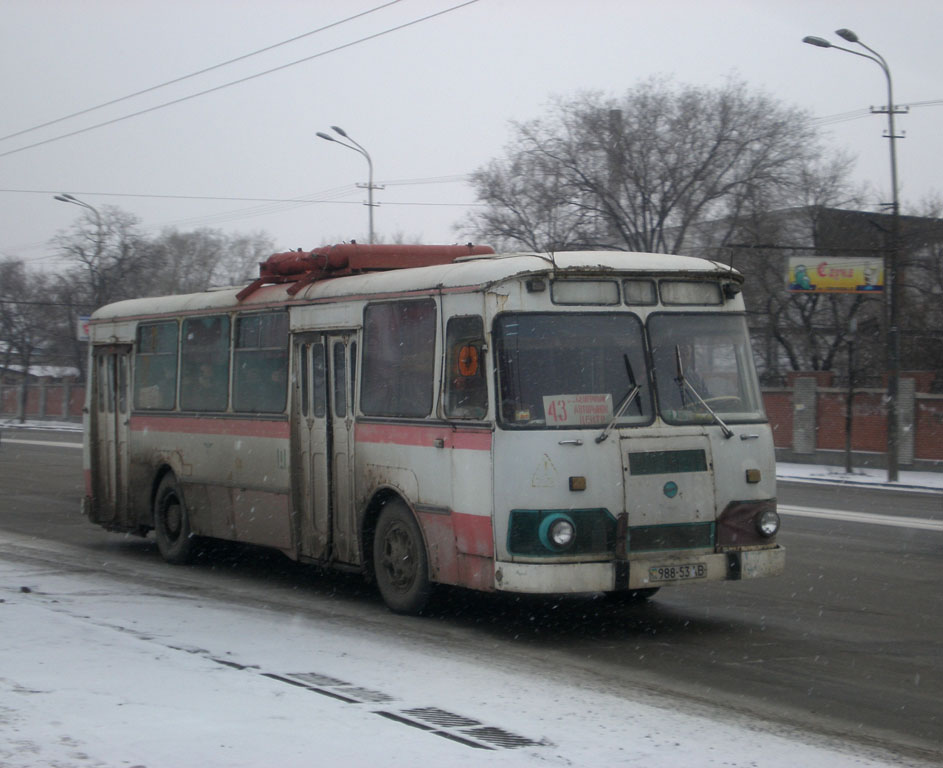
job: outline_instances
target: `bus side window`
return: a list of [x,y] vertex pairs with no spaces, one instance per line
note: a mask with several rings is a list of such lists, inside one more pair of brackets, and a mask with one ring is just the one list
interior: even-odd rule
[[350,345],[349,362],[350,371],[349,374],[349,401],[353,411],[356,402],[355,398],[357,363],[357,341],[352,341]]
[[433,405],[436,327],[436,306],[433,300],[423,299],[369,304],[365,309],[364,318],[360,396],[361,411],[367,415],[398,417],[428,417]]
[[228,403],[230,321],[228,316],[191,317],[184,320],[182,333],[180,403],[182,409],[198,411],[225,411]]
[[150,410],[172,410],[176,399],[178,326],[176,321],[170,321],[153,324],[141,324],[137,330],[137,340],[134,364],[134,404],[136,408]]
[[446,348],[447,352],[446,367],[445,414],[447,418],[464,419],[481,419],[486,416],[488,405],[487,386],[484,371],[484,339],[482,318],[476,316],[452,317],[448,322],[446,336]]
[[338,417],[345,417],[347,413],[347,393],[346,379],[347,371],[345,358],[346,354],[345,344],[339,341],[334,343],[333,350],[334,414]]
[[324,418],[326,414],[326,373],[324,347],[323,343],[312,344],[312,370],[313,402],[314,416],[317,418]]
[[287,399],[288,363],[288,316],[286,312],[239,316],[236,321],[235,347],[233,373],[233,410],[242,412],[263,413],[281,413],[285,410]]

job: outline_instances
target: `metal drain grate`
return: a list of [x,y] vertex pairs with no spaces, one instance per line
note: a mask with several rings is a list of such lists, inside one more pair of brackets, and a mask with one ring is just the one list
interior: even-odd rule
[[316,673],[292,673],[285,676],[304,683],[313,685],[332,686],[347,686],[351,683],[334,678]]
[[415,718],[443,727],[452,727],[456,728],[463,727],[479,726],[482,722],[453,713],[433,707],[403,710],[403,713]]
[[355,686],[344,685],[337,688],[338,691],[350,697],[358,699],[362,702],[384,703],[389,702],[394,700],[394,698],[382,692]]
[[543,746],[543,742],[538,742],[516,734],[511,733],[500,728],[489,726],[483,726],[478,728],[462,729],[461,733],[472,738],[506,748],[514,748],[536,746]]
[[[414,707],[401,710],[386,710],[374,709],[373,713],[388,719],[479,750],[510,749],[526,747],[543,747],[552,745],[546,740],[537,741],[508,731],[500,727],[485,725],[481,721],[436,707]],[[395,701],[394,697],[383,692],[363,687],[329,676],[312,672],[281,675],[263,671],[262,676],[290,684],[350,704],[385,704]],[[222,663],[239,668],[236,664],[216,659]]]

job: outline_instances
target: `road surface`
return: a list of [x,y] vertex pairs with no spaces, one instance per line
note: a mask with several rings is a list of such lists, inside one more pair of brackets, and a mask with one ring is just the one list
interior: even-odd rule
[[548,673],[579,680],[608,693],[640,691],[670,707],[720,707],[731,714],[746,715],[916,759],[943,760],[943,524],[943,495],[781,483],[778,492],[785,525],[779,541],[787,547],[787,573],[776,579],[664,589],[652,602],[638,606],[616,606],[597,598],[539,599],[449,591],[441,596],[430,617],[406,620],[388,613],[372,589],[355,576],[326,573],[290,562],[278,555],[239,547],[221,547],[193,568],[175,568],[161,564],[153,540],[108,533],[89,524],[78,512],[82,492],[80,436],[66,433],[5,433],[0,440],[1,530],[67,547],[55,556],[78,568],[120,570],[131,582],[163,572],[182,589],[215,590],[221,598],[283,610],[289,615],[324,612],[351,626],[367,621],[373,632],[386,631],[454,650],[457,659],[482,651],[520,666],[544,665]]

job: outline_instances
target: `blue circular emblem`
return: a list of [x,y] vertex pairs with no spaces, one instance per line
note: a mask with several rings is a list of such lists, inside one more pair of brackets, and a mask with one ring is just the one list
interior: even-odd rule
[[676,483],[672,481],[668,481],[664,486],[663,491],[666,497],[670,498],[674,498],[677,494],[679,489]]

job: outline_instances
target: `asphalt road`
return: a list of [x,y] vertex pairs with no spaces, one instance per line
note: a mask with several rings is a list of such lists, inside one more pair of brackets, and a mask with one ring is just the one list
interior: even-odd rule
[[[132,589],[138,579],[165,577],[185,590],[214,590],[219,599],[328,615],[335,621],[414,636],[416,643],[446,644],[464,658],[497,656],[582,681],[588,686],[626,696],[638,695],[691,711],[715,707],[807,733],[810,740],[835,736],[906,757],[943,760],[943,530],[786,515],[780,540],[787,548],[787,573],[779,578],[749,582],[695,585],[661,591],[652,602],[638,606],[613,605],[600,598],[539,599],[445,591],[429,618],[411,619],[389,614],[371,588],[354,576],[328,573],[291,563],[278,555],[237,547],[219,547],[197,566],[178,569],[161,563],[152,540],[107,533],[87,523],[78,511],[82,493],[81,450],[18,441],[78,442],[78,434],[4,432],[0,440],[0,529],[27,537],[39,551],[47,541],[57,544],[56,560],[77,568],[106,568],[124,573]],[[779,484],[780,505],[932,520],[943,520],[943,494],[917,494],[873,489]]]

